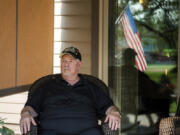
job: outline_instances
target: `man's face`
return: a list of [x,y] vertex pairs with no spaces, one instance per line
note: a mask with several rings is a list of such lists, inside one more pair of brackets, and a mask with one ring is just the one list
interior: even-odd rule
[[78,74],[81,64],[81,62],[70,55],[69,54],[65,54],[67,55],[62,56],[61,61],[61,73],[65,76],[73,76]]

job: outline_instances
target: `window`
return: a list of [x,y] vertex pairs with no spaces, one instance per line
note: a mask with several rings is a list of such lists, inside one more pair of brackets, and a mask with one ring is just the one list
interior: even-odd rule
[[[124,118],[122,118],[122,131],[126,133],[146,134],[150,134],[158,133],[158,123],[161,118],[172,115],[176,112],[177,88],[177,66],[178,32],[179,4],[178,0],[150,0],[144,0],[140,5],[139,1],[129,0],[110,0],[109,22],[110,26],[109,31],[109,85],[112,90],[112,94],[116,100],[119,107],[124,114]],[[117,19],[123,11],[123,9],[129,4],[131,10],[136,24],[137,31],[140,36],[146,59],[148,65],[145,72],[138,71],[135,65],[134,61],[130,62],[130,61],[134,56],[130,57],[132,53],[127,51],[127,56],[126,51],[128,47],[121,24],[116,22]],[[137,120],[141,123],[137,126],[133,126],[137,124]],[[124,64],[128,62],[131,64],[131,66]],[[133,128],[125,130],[132,126]]]
[[61,5],[60,0],[55,0],[54,3],[54,51],[53,66],[53,73],[60,73],[60,59],[59,57],[61,49],[61,32],[62,34],[61,25],[61,9],[62,3]]

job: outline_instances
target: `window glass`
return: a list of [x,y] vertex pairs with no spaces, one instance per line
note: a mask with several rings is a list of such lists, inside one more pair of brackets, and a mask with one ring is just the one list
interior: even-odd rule
[[[108,62],[109,78],[109,86],[111,90],[111,95],[123,114],[121,128],[121,132],[125,134],[158,134],[159,122],[161,118],[171,116],[175,114],[177,107],[177,78],[178,32],[179,4],[178,0],[113,0],[109,0],[109,58]],[[144,54],[147,64],[147,69],[143,72],[138,69],[136,57],[138,56],[139,52],[134,49],[130,49],[128,42],[132,42],[131,35],[127,38],[124,36],[131,33],[127,30],[123,29],[122,24],[122,17],[127,6],[130,8],[136,27],[138,35],[141,41]],[[128,23],[124,25],[128,28]]]

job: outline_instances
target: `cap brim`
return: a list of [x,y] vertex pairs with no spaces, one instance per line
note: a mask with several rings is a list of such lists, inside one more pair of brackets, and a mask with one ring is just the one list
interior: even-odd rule
[[76,59],[77,59],[73,54],[69,53],[61,53],[60,58],[61,58],[65,55],[70,55]]

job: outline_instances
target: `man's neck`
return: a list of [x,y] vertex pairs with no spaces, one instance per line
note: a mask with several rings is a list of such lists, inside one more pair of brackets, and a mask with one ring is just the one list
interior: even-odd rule
[[72,76],[67,76],[62,74],[62,78],[70,84],[73,85],[77,83],[80,79],[78,75],[79,74]]

